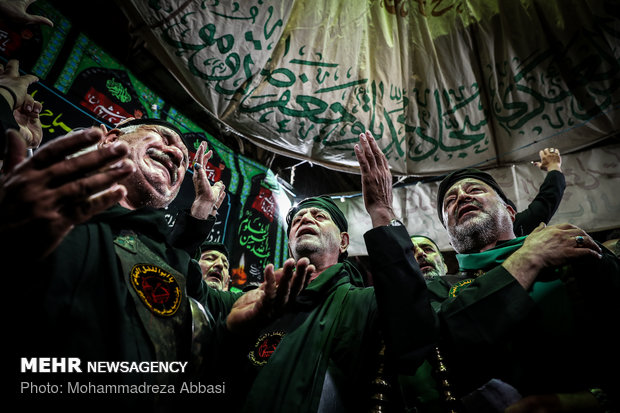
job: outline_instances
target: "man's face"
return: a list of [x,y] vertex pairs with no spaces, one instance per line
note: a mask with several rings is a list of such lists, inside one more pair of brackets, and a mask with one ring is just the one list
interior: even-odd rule
[[514,217],[514,210],[503,202],[499,195],[487,184],[477,179],[471,178],[466,178],[457,182],[448,189],[444,198],[442,207],[445,225],[453,247],[459,253],[477,252],[509,233],[514,237],[512,226],[512,221]]
[[122,182],[128,189],[128,201],[133,207],[150,206],[157,208],[165,207],[175,198],[181,186],[188,164],[188,154],[187,149],[179,135],[170,129],[157,125],[143,125],[135,129],[129,129],[125,134],[122,129],[117,139],[127,142],[129,146],[129,157],[134,163],[136,167],[136,172]]
[[316,207],[311,207],[299,210],[292,220],[289,236],[289,246],[293,256],[296,260],[303,257],[309,257],[316,253],[335,255],[337,262],[337,257],[345,250],[347,245],[342,246],[344,242],[343,236],[338,227],[334,222],[328,212]]
[[447,267],[441,253],[437,248],[435,244],[426,238],[422,237],[412,237],[411,239],[414,246],[413,250],[414,252],[414,256],[425,278],[431,278],[437,276],[444,276],[447,272]]
[[199,262],[202,272],[203,278],[210,287],[223,291],[228,291],[230,279],[229,270],[229,262],[224,253],[216,250],[207,250],[201,254]]

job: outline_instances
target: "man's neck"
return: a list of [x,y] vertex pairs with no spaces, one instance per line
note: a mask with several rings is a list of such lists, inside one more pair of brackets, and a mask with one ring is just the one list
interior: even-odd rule
[[512,232],[508,232],[500,234],[495,241],[492,242],[481,248],[479,252],[483,252],[491,249],[496,247],[497,245],[502,243],[513,239],[516,238],[514,231],[510,231]]
[[318,258],[310,257],[310,264],[315,265],[315,270],[312,274],[310,278],[309,283],[313,281],[322,273],[329,268],[338,263],[337,258],[335,261],[332,259],[326,260]]
[[502,242],[506,240],[497,240],[493,242],[482,248],[481,248],[479,252],[482,252],[487,251],[493,248],[496,248],[494,247],[498,245],[497,244]]
[[329,266],[324,268],[320,270],[317,269],[317,270],[313,272],[310,278],[309,283],[310,283],[316,279],[322,273],[326,270],[331,267],[331,265]]

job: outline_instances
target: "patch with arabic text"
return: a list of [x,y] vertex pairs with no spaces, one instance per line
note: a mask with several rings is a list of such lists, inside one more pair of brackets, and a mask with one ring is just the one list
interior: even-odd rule
[[256,366],[262,366],[266,364],[286,333],[279,331],[275,331],[264,334],[260,337],[255,344],[253,350],[249,354],[250,361]]
[[130,282],[137,294],[141,300],[151,312],[159,316],[168,317],[174,315],[180,306],[182,297],[181,289],[177,281],[174,276],[162,268],[148,264],[138,264],[133,267],[130,276]]
[[465,287],[475,280],[473,279],[466,279],[455,284],[450,288],[449,293],[448,292],[449,297],[456,297],[457,294],[459,290]]

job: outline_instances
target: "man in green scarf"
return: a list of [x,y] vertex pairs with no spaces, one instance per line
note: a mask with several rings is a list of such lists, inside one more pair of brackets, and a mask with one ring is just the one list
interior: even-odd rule
[[[437,202],[438,214],[458,255],[459,269],[467,278],[451,286],[438,279],[430,280],[428,287],[441,324],[440,348],[447,361],[454,392],[472,406],[477,406],[481,399],[490,400],[488,393],[476,391],[492,379],[497,379],[515,388],[524,398],[506,410],[512,412],[530,411],[535,406],[545,405],[563,409],[580,407],[588,411],[600,410],[603,391],[617,388],[617,374],[609,366],[618,365],[617,338],[611,327],[619,314],[614,292],[620,285],[620,262],[581,229],[569,224],[546,226],[542,224],[526,237],[516,238],[513,227],[515,212],[497,182],[487,173],[473,169],[455,171],[446,177],[439,187]],[[503,409],[515,400],[497,402]]]
[[[290,258],[282,271],[306,259],[314,268],[307,286],[283,308],[273,309],[261,325],[256,325],[252,335],[245,329],[230,340],[228,360],[241,362],[226,367],[233,374],[226,379],[229,387],[240,391],[231,395],[226,407],[227,411],[262,412],[353,412],[368,411],[373,407],[372,398],[376,391],[372,383],[382,378],[388,365],[394,373],[413,373],[433,346],[435,338],[435,319],[426,294],[425,284],[413,257],[412,245],[405,227],[396,220],[392,207],[392,180],[387,161],[368,131],[361,136],[355,151],[361,167],[364,200],[374,227],[365,237],[373,267],[374,288],[364,286],[364,280],[356,269],[346,258],[349,241],[348,224],[343,214],[330,197],[323,196],[306,199],[293,207],[287,215]],[[232,300],[223,292],[209,295],[208,307],[213,311],[225,313]],[[385,369],[380,368],[378,361],[382,338],[385,344]],[[245,299],[251,306],[251,294],[260,294],[261,288],[248,293],[238,301],[237,306]],[[272,266],[267,266],[265,279],[277,275]],[[392,391],[387,387],[379,390],[386,399]],[[236,316],[234,309],[227,318]]]

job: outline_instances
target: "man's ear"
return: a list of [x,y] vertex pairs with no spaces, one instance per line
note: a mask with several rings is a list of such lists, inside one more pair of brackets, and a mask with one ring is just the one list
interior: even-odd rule
[[106,127],[102,123],[101,127],[104,132],[104,137],[101,143],[101,145],[105,145],[110,144],[118,140],[121,134],[121,133],[120,129],[116,128],[112,129],[108,131]]
[[340,245],[340,253],[344,253],[347,249],[349,244],[349,234],[346,232],[341,232],[340,235],[341,240]]
[[509,204],[505,204],[506,208],[510,215],[512,222],[516,221],[515,220],[516,214],[517,213],[515,209],[511,206]]

